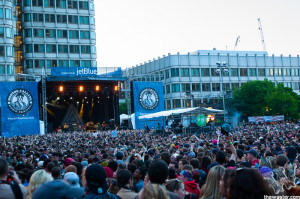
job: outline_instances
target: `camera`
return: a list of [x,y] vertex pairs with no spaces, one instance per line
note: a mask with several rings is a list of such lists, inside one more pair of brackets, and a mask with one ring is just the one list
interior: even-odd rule
[[10,171],[9,172],[7,178],[7,182],[11,182],[13,179],[14,172]]

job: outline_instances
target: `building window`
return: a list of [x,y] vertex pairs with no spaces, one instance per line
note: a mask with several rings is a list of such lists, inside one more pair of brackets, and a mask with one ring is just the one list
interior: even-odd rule
[[66,8],[66,0],[56,0],[56,7],[59,8]]
[[291,70],[289,69],[283,69],[283,75],[286,76],[291,76]]
[[45,14],[45,23],[55,23],[55,15],[53,14]]
[[184,108],[188,108],[191,107],[191,99],[182,99],[182,103]]
[[33,60],[26,60],[25,63],[25,68],[33,68]]
[[56,30],[54,29],[46,29],[46,38],[56,38]]
[[74,53],[78,54],[79,52],[79,45],[70,45],[69,48],[70,49],[70,53]]
[[256,69],[254,68],[249,68],[249,76],[256,76]]
[[171,101],[169,100],[167,100],[167,108],[168,110],[171,109]]
[[23,6],[25,7],[26,6],[30,6],[31,4],[31,0],[23,0]]
[[164,71],[161,71],[159,72],[160,76],[160,80],[164,80]]
[[44,22],[44,18],[43,14],[39,13],[33,13],[33,22]]
[[80,39],[90,39],[90,31],[80,31]]
[[81,60],[81,67],[91,67],[91,61],[87,60]]
[[173,108],[181,108],[180,99],[174,99],[172,100],[173,102]]
[[194,77],[199,77],[200,76],[200,72],[199,68],[191,68],[191,76]]
[[44,68],[45,66],[45,60],[34,60],[35,64],[35,68]]
[[44,38],[44,30],[42,29],[33,29],[34,35],[34,37]]
[[172,84],[172,93],[180,92],[180,84]]
[[68,45],[58,45],[58,53],[68,53]]
[[68,38],[67,34],[67,30],[57,30],[57,38]]
[[90,54],[91,53],[91,49],[90,46],[86,45],[82,45],[81,48],[81,53],[84,54]]
[[43,5],[43,0],[32,0],[32,6],[42,7]]
[[172,68],[171,71],[171,77],[179,77],[179,69],[177,68]]
[[189,69],[187,68],[182,68],[180,69],[181,77],[189,77]]
[[230,90],[230,83],[223,83],[223,89],[222,87],[223,91],[228,90]]
[[79,9],[88,10],[89,9],[89,5],[87,1],[79,1]]
[[47,60],[47,68],[53,67],[57,67],[57,60]]
[[46,46],[46,52],[49,53],[56,53],[56,45],[50,44],[52,45],[49,44],[47,45]]
[[277,69],[279,68],[275,69],[275,75],[278,76],[282,76],[282,69]]
[[294,82],[293,85],[293,89],[295,90],[299,90],[299,85],[300,83],[298,82]]
[[80,61],[78,60],[71,60],[70,63],[70,67],[80,67]]
[[265,69],[261,68],[258,68],[258,76],[265,76]]
[[80,24],[89,24],[89,17],[87,16],[80,16]]
[[13,56],[13,47],[9,46],[6,46],[6,55],[9,57]]
[[182,92],[190,91],[190,83],[182,83],[181,85],[182,89]]
[[299,69],[292,69],[292,75],[295,76],[299,76]]
[[7,28],[9,27],[5,28],[6,39],[7,38],[12,38],[13,37],[12,32],[12,28]]
[[267,70],[267,76],[274,76],[274,69],[270,68],[268,69]]
[[44,53],[45,51],[45,49],[44,44],[34,44],[34,52],[37,53]]
[[192,83],[192,91],[195,92],[199,92],[200,90],[200,84],[198,83]]
[[44,0],[44,6],[47,7],[52,7],[53,9],[54,5],[54,0]]
[[231,68],[230,71],[232,77],[237,77],[238,75],[238,68]]
[[73,30],[69,30],[69,38],[72,39],[78,39],[79,37],[79,31]]
[[73,15],[69,15],[68,18],[68,23],[77,24],[78,24],[78,16]]
[[0,19],[3,19],[3,8],[1,8],[0,11]]
[[26,44],[25,47],[25,53],[32,53],[33,52],[32,45],[33,44]]
[[12,13],[11,9],[6,8],[5,11],[5,18],[8,19],[12,19]]
[[209,77],[210,75],[209,68],[201,68],[201,76],[204,77]]
[[239,88],[239,83],[232,83],[231,86],[232,84],[232,89],[237,88]]
[[75,0],[71,1],[73,0],[68,0],[68,8],[71,9],[77,9],[78,7],[77,1]]
[[4,27],[0,27],[0,38],[4,38]]
[[210,83],[202,83],[202,91],[205,92],[206,90],[206,92],[211,90],[210,87]]
[[248,76],[247,72],[247,68],[240,68],[240,76]]
[[68,60],[59,60],[58,63],[58,67],[69,67],[69,63]]
[[31,14],[29,13],[25,13],[24,15],[23,13],[24,21],[25,22],[31,22]]
[[5,65],[0,65],[0,74],[5,74]]
[[166,93],[169,94],[170,92],[170,85],[166,85]]
[[212,91],[220,91],[220,83],[212,83]]
[[65,15],[58,15],[56,16],[57,20],[57,23],[67,23],[67,16]]
[[217,68],[211,68],[211,76],[218,77],[221,75],[217,72]]
[[166,79],[168,79],[170,77],[169,70],[165,70]]

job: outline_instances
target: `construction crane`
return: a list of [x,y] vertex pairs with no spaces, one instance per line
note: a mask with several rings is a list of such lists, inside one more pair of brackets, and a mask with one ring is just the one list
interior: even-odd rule
[[240,36],[238,36],[236,40],[234,50],[236,50],[237,46],[240,41]]
[[258,18],[258,22],[259,28],[258,29],[260,30],[261,38],[262,46],[264,51],[266,51],[265,40],[264,39],[262,27],[261,20],[262,19]]

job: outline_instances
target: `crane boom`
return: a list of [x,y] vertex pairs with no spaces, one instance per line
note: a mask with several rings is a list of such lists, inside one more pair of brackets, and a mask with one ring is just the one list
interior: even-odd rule
[[262,19],[258,18],[258,22],[259,28],[258,29],[260,30],[261,38],[262,46],[264,51],[266,51],[266,49],[264,37],[262,27],[261,20]]
[[236,40],[234,50],[236,50],[238,43],[239,41],[240,43],[240,36],[238,36]]

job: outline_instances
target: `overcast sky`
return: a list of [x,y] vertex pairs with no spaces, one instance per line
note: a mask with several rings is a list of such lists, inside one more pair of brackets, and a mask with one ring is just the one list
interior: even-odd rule
[[95,0],[97,43],[98,67],[128,67],[169,54],[193,52],[199,50],[211,50],[215,48],[222,50],[233,50],[237,36],[240,36],[240,42],[237,47],[237,50],[255,51],[262,51],[261,37],[258,27],[257,18],[261,18],[266,48],[269,55],[289,55],[296,56],[300,51],[300,0]]

